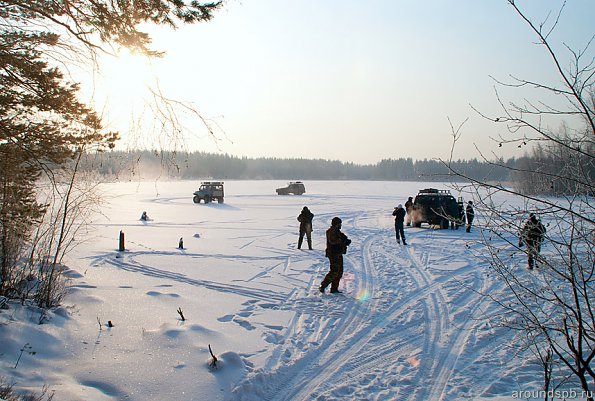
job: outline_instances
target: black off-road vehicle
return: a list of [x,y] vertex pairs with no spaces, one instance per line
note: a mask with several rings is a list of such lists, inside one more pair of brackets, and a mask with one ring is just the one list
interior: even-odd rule
[[199,190],[194,192],[193,203],[200,203],[202,199],[202,201],[206,204],[210,203],[215,200],[219,203],[224,203],[224,189],[223,182],[202,182],[199,188]]
[[275,192],[279,195],[290,195],[288,194],[300,195],[304,194],[306,192],[304,184],[300,181],[295,181],[297,182],[289,182],[287,186],[282,188],[277,188]]
[[461,220],[461,212],[462,198],[458,201],[451,194],[449,190],[440,190],[432,188],[428,188],[419,191],[418,195],[415,198],[412,212],[412,224],[416,227],[420,227],[422,223],[426,223],[430,225],[438,226],[443,229],[450,228],[456,228],[463,224]]

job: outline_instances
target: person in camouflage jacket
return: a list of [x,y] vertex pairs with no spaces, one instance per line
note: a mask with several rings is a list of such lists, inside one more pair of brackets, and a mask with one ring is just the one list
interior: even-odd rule
[[327,286],[331,285],[330,293],[341,293],[338,289],[343,273],[343,255],[347,252],[347,247],[351,244],[351,240],[344,234],[340,231],[342,223],[342,220],[338,217],[334,217],[331,222],[331,226],[326,232],[327,243],[325,252],[330,261],[330,270],[323,280],[319,288],[320,292],[324,293]]
[[519,240],[519,247],[525,245],[527,246],[528,266],[529,269],[533,269],[540,257],[541,245],[543,243],[546,231],[545,227],[533,212],[531,213],[529,218],[522,228]]

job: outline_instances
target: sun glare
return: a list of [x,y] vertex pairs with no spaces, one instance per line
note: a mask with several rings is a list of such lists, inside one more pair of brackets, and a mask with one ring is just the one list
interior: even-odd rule
[[116,125],[129,124],[137,116],[142,113],[150,96],[150,88],[156,82],[156,78],[152,71],[150,60],[146,57],[133,54],[123,49],[117,56],[106,56],[101,62],[99,77],[96,88],[96,93],[103,98],[104,108],[109,117]]

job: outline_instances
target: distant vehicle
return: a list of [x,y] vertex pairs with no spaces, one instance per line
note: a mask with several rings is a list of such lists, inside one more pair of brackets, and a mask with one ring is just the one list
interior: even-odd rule
[[462,225],[461,216],[461,206],[463,202],[461,197],[458,202],[451,194],[449,190],[440,190],[432,188],[420,190],[414,201],[412,219],[413,226],[420,227],[422,223],[438,226],[444,229],[451,227],[454,228]]
[[219,203],[224,203],[224,187],[223,182],[202,182],[199,188],[199,190],[194,192],[193,203],[199,203],[202,201],[206,204],[210,203],[215,200]]
[[289,182],[287,186],[282,188],[277,188],[276,191],[278,195],[290,195],[288,194],[300,195],[304,194],[306,192],[304,184],[300,181],[295,181],[297,182]]

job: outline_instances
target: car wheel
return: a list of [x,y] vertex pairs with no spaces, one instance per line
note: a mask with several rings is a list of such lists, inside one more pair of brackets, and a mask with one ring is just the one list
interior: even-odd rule
[[193,202],[196,203],[200,203],[200,197],[198,196],[194,196],[193,198]]

